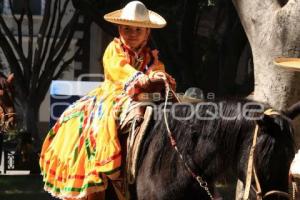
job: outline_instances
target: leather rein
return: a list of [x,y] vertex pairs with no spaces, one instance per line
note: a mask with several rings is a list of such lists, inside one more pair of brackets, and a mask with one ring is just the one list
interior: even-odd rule
[[[260,184],[254,164],[254,153],[257,141],[258,133],[259,126],[256,123],[256,125],[253,137],[252,144],[249,154],[248,164],[247,169],[246,183],[243,198],[241,199],[246,200],[250,199],[249,198],[251,184],[252,180],[252,175],[254,178],[256,188],[252,187],[256,194],[256,200],[262,200],[266,197],[273,195],[279,195],[285,197],[289,200],[290,196],[289,193],[277,190],[273,190],[269,191],[263,195],[262,192]],[[264,111],[265,116],[266,115],[280,115],[280,113],[272,109],[268,109]]]
[[191,175],[198,183],[200,187],[204,189],[211,200],[213,200],[214,199],[209,189],[208,184],[201,176],[194,172],[188,164],[184,159],[182,153],[179,151],[176,140],[173,136],[173,134],[170,129],[167,119],[166,110],[167,104],[168,106],[168,101],[169,93],[171,92],[173,96],[176,100],[177,102],[181,102],[177,97],[176,93],[171,89],[167,81],[168,80],[164,80],[165,86],[165,95],[164,112],[164,119],[168,135],[171,144],[174,149],[178,154],[180,159],[181,159],[184,164],[186,169]]

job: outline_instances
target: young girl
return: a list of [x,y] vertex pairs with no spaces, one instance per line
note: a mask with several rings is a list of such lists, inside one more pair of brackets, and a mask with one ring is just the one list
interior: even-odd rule
[[40,164],[45,184],[45,190],[49,192],[55,197],[67,199],[78,198],[99,199],[104,199],[104,192],[107,186],[107,178],[113,179],[119,179],[121,163],[121,149],[118,137],[118,124],[116,118],[118,113],[129,105],[132,100],[131,96],[136,94],[142,89],[147,88],[152,81],[159,79],[163,79],[168,80],[171,86],[175,88],[175,80],[164,71],[164,65],[158,60],[157,51],[151,51],[147,45],[150,32],[150,28],[161,28],[165,26],[166,22],[161,16],[154,12],[147,9],[144,4],[138,1],[134,1],[127,4],[123,9],[112,12],[104,16],[105,20],[118,25],[120,37],[115,39],[108,45],[103,58],[105,80],[101,87],[95,89],[66,109],[57,122],[47,135],[42,148],[40,160]]

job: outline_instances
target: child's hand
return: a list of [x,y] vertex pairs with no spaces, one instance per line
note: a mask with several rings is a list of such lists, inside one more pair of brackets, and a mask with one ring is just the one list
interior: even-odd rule
[[167,80],[170,85],[170,86],[174,91],[176,88],[176,82],[174,78],[170,75],[166,73],[161,71],[156,71],[158,72],[154,72],[149,75],[149,77],[151,82],[159,81],[163,80],[163,81]]
[[154,82],[158,80],[167,80],[167,77],[165,73],[160,71],[152,73],[150,77],[150,81]]
[[148,76],[146,75],[141,75],[141,77],[140,75],[136,81],[135,86],[135,87],[142,88],[147,88],[149,86],[150,82],[150,80]]
[[126,93],[131,96],[132,96],[139,93],[141,89],[143,89],[147,88],[150,84],[150,80],[148,76],[143,74],[144,75],[141,75],[135,80],[130,84],[126,90]]

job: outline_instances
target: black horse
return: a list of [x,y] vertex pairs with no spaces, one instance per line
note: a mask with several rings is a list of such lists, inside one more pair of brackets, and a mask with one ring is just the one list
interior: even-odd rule
[[[243,183],[246,179],[248,158],[253,141],[254,129],[258,125],[258,133],[253,162],[262,191],[262,195],[274,190],[288,193],[288,177],[289,167],[295,153],[294,147],[293,132],[290,116],[295,117],[299,111],[299,106],[291,109],[287,112],[273,112],[268,114],[264,112],[269,106],[250,100],[223,100],[211,102],[203,102],[191,104],[177,104],[169,105],[167,110],[161,109],[155,109],[155,117],[152,121],[146,137],[143,141],[142,148],[139,156],[137,177],[135,186],[136,198],[140,200],[175,200],[210,199],[209,194],[214,195],[214,182],[234,177],[239,178]],[[208,192],[199,184],[194,176],[200,176],[203,180],[202,185],[207,185]],[[164,118],[165,113],[167,118],[167,122],[174,140],[170,139]],[[254,183],[252,180],[250,199],[257,198],[253,194]],[[263,199],[275,199],[273,194]],[[178,152],[173,147],[176,141]],[[182,159],[179,154],[182,154]]]

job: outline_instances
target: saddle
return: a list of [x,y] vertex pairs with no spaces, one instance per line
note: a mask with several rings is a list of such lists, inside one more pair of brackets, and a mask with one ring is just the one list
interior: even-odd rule
[[[134,101],[130,104],[128,109],[121,114],[121,118],[119,126],[119,134],[122,150],[123,163],[127,163],[123,167],[122,174],[123,178],[122,183],[123,186],[119,185],[117,189],[115,184],[114,186],[115,190],[122,191],[123,195],[128,199],[130,195],[128,190],[129,184],[133,184],[135,182],[137,173],[137,162],[141,148],[142,143],[146,135],[147,129],[151,121],[153,114],[154,110],[153,103],[160,103],[164,102],[165,98],[164,91],[160,88],[164,88],[163,82],[153,82],[157,85],[153,85],[147,90],[143,90],[133,98]],[[168,101],[173,101],[177,98],[181,102],[186,102],[191,103],[200,102],[203,100],[183,95],[179,95],[175,98],[171,95],[168,96]],[[149,104],[144,102],[150,102]]]
[[139,154],[141,145],[144,138],[145,138],[147,129],[152,117],[153,112],[153,108],[150,106],[144,106],[140,107],[137,107],[130,112],[128,116],[128,120],[124,121],[124,123],[128,123],[121,127],[124,129],[120,129],[122,133],[127,133],[128,137],[127,136],[126,147],[126,165],[125,169],[126,175],[126,180],[128,184],[133,184],[135,181],[137,169],[137,161]]
[[[165,86],[164,80],[157,80],[152,82],[147,88],[140,88],[140,93],[132,97],[133,101],[129,108],[125,113],[121,113],[121,120],[119,128],[119,132],[123,134],[128,134],[126,142],[126,166],[125,170],[127,183],[131,184],[134,183],[136,175],[137,161],[139,155],[141,144],[145,136],[146,131],[152,116],[154,108],[151,106],[154,103],[164,102],[165,98],[164,90]],[[169,95],[167,100],[173,101],[173,96]],[[144,102],[151,102],[148,104]]]
[[[164,86],[164,82],[158,81],[151,83],[149,87],[147,88],[140,89],[140,93],[135,95],[132,97],[133,101],[129,106],[127,110],[123,111],[120,115],[120,119],[118,131],[122,150],[122,163],[126,163],[122,167],[122,172],[120,181],[111,181],[119,200],[130,199],[129,189],[129,185],[134,183],[135,181],[137,169],[137,161],[139,154],[141,145],[143,140],[145,136],[146,131],[152,117],[153,111],[153,107],[148,106],[153,102],[162,101],[162,93]],[[148,104],[144,102],[151,102]]]
[[[130,184],[134,183],[136,175],[137,160],[140,151],[140,147],[144,137],[153,113],[154,108],[151,106],[154,103],[164,102],[165,98],[164,94],[161,90],[163,82],[153,82],[154,86],[150,87],[148,90],[144,90],[135,97],[135,101],[130,105],[128,110],[121,114],[123,117],[120,124],[119,129],[120,134],[128,134],[126,141],[126,155],[125,153],[126,161],[126,166],[125,171],[127,174],[127,180]],[[179,95],[175,98],[171,95],[168,96],[168,101],[173,101],[176,99],[182,102],[189,103],[198,103],[204,100],[185,95]],[[146,102],[151,102],[150,104],[144,103]]]

